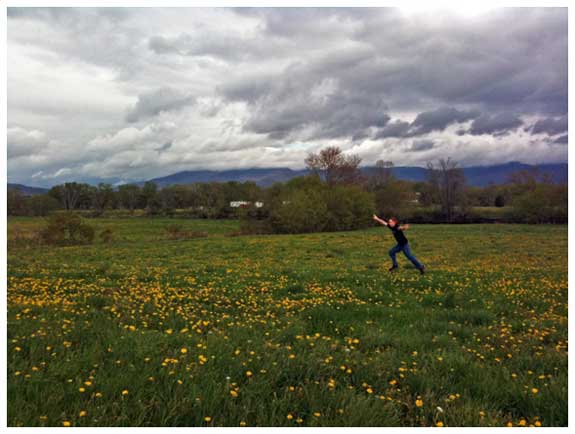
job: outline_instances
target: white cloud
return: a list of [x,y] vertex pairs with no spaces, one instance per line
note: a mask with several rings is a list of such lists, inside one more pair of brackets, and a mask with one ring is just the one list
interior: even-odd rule
[[[242,167],[302,167],[306,152],[332,144],[360,154],[368,165],[381,157],[401,165],[424,165],[428,159],[450,156],[465,165],[497,163],[515,159],[530,163],[566,161],[567,149],[551,142],[559,136],[566,110],[567,60],[567,15],[562,9],[498,9],[469,18],[436,12],[408,15],[388,8],[372,9],[316,8],[294,9],[156,8],[8,9],[8,168],[10,182],[52,182],[106,179],[117,181],[146,179],[188,169],[220,169]],[[482,135],[469,135],[475,113],[485,115],[473,131]],[[425,112],[434,114],[419,117],[421,126],[409,129],[409,125]],[[525,122],[518,129],[514,118]]]

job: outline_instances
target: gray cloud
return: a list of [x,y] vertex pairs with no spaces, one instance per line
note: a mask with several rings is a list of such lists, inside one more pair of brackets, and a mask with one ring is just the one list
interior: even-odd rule
[[159,153],[166,151],[170,148],[171,148],[173,144],[170,140],[170,142],[167,142],[161,146],[157,148],[154,149]]
[[436,143],[432,140],[417,140],[413,142],[411,146],[408,150],[410,152],[420,152],[432,149],[434,147],[434,143]]
[[568,125],[568,121],[567,116],[563,116],[558,118],[546,118],[538,120],[532,127],[531,132],[535,134],[546,133],[549,135],[555,135],[560,134],[567,131]]
[[139,95],[138,100],[135,105],[128,110],[126,117],[126,122],[136,122],[141,119],[152,117],[162,112],[177,110],[186,106],[193,105],[196,101],[195,97],[184,93],[176,89],[168,87],[163,87],[158,89]]
[[564,145],[568,144],[568,136],[569,135],[565,134],[561,136],[560,136],[554,140],[553,139],[553,143],[557,144],[561,144]]
[[411,125],[411,135],[419,135],[428,133],[434,131],[443,131],[448,126],[454,123],[461,123],[478,117],[480,113],[476,110],[470,111],[461,111],[451,107],[441,107],[435,110],[419,113]]
[[[528,162],[565,162],[567,134],[567,8],[500,8],[469,19],[448,11],[406,15],[402,9],[383,8],[8,8],[8,58],[9,180],[16,182],[73,179],[142,179],[186,169],[267,166],[302,167],[306,153],[329,144],[360,154],[366,164],[383,156],[399,164],[425,165],[427,157],[452,157],[467,165],[497,163],[506,158]],[[530,126],[520,128],[524,119]]]
[[516,129],[521,126],[523,122],[515,115],[510,113],[500,113],[502,114],[490,115],[483,115],[475,119],[472,123],[469,132],[470,134],[475,135],[491,134],[496,136],[506,134]]
[[411,124],[409,122],[398,120],[394,120],[396,121],[391,122],[384,127],[379,130],[375,137],[376,139],[388,137],[407,137],[409,129]]

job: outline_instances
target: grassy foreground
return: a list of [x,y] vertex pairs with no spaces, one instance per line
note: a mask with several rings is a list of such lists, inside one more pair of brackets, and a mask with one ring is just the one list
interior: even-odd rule
[[[168,241],[162,228],[174,222],[166,219],[91,219],[98,229],[111,228],[117,237],[111,244],[67,247],[27,247],[21,243],[8,244],[8,425],[41,426],[503,426],[508,425],[567,426],[567,226],[476,225],[414,225],[409,234],[412,251],[430,270],[422,277],[401,255],[399,272],[389,275],[387,250],[394,244],[390,232],[383,228],[354,232],[280,236],[224,236],[237,229],[235,221],[180,221],[188,230],[209,231],[208,238]],[[8,238],[38,226],[41,219],[23,218],[8,220]]]

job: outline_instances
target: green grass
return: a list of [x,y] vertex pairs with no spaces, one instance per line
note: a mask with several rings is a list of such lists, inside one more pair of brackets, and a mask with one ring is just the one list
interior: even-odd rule
[[[175,222],[168,219],[90,219],[98,230],[111,227],[116,237],[113,243],[62,247],[32,247],[8,241],[8,416],[10,426],[61,426],[66,420],[73,426],[427,426],[441,423],[447,426],[567,425],[567,227],[547,225],[414,225],[408,234],[413,251],[429,270],[423,277],[401,256],[399,272],[389,275],[387,251],[393,244],[389,231],[379,228],[354,232],[296,235],[226,237],[239,228],[234,221],[176,220],[188,230],[209,232],[208,238],[169,241],[163,228]],[[8,239],[38,227],[42,219],[20,218],[8,221]]]

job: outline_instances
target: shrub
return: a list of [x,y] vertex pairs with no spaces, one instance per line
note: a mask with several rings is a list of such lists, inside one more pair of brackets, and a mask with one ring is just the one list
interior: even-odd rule
[[48,218],[45,227],[40,231],[39,235],[42,242],[48,244],[88,244],[93,242],[95,234],[94,228],[85,222],[78,214],[69,212],[51,214]]
[[114,237],[112,229],[108,228],[101,231],[100,236],[101,241],[105,243],[108,243],[112,241]]
[[279,233],[293,233],[316,232],[322,231],[326,226],[328,217],[327,210],[327,204],[319,191],[308,189],[304,189],[291,192],[284,196],[284,199],[270,213],[270,223],[274,232]]
[[181,224],[171,224],[164,229],[167,233],[168,239],[175,240],[183,239],[204,238],[208,236],[208,233],[204,231],[186,231]]

